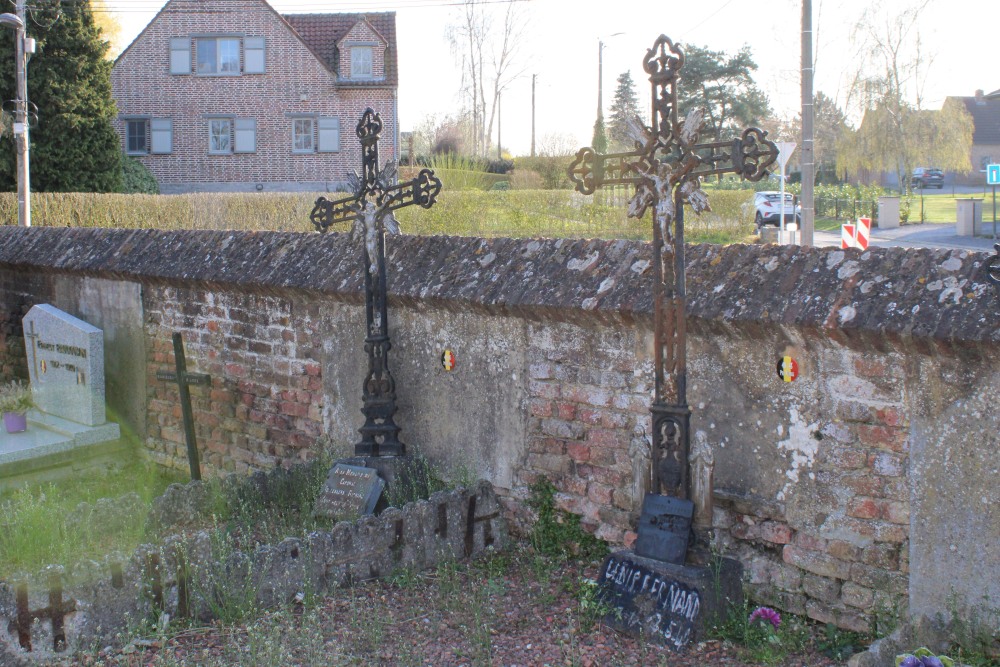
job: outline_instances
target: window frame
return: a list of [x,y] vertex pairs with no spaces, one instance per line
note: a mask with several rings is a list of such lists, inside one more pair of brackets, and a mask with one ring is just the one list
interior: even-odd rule
[[[292,150],[293,154],[312,154],[316,153],[317,141],[316,133],[317,121],[316,116],[300,116],[296,117],[292,117]],[[297,123],[309,122],[309,128],[308,135],[310,144],[308,148],[301,148],[297,147],[297,137],[306,135],[297,131]]]
[[[375,44],[363,43],[349,44],[350,62],[350,80],[374,80],[374,54]],[[359,61],[354,55],[360,51],[364,50],[368,53],[367,60],[367,74],[356,74],[356,65]]]
[[[127,155],[134,156],[151,155],[150,124],[150,118],[124,118],[125,128],[125,151]],[[141,124],[142,132],[141,131],[142,141],[144,146],[142,150],[132,149],[132,139],[138,137],[132,133],[132,126]]]
[[[242,76],[244,67],[243,48],[245,36],[241,35],[195,35],[193,39],[195,53],[193,62],[195,76]],[[227,69],[223,70],[222,49],[223,42],[235,42],[235,70]],[[201,71],[202,62],[203,46],[213,43],[213,63],[214,69],[210,71]]]
[[[228,116],[226,117],[213,117],[208,119],[208,151],[209,155],[232,155],[234,152],[233,148],[234,140],[233,133],[234,117]],[[227,144],[225,149],[219,149],[213,148],[213,142],[216,136],[220,137],[225,136]],[[226,123],[226,132],[216,135],[214,127],[215,123]]]

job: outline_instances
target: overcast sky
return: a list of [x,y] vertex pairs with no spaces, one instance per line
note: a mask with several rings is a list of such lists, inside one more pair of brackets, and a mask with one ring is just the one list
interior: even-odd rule
[[[648,86],[641,66],[642,56],[661,32],[680,44],[689,43],[731,53],[748,43],[759,66],[756,79],[780,116],[793,117],[800,107],[801,0],[521,0],[514,3],[527,21],[526,34],[519,46],[525,74],[512,83],[502,99],[502,143],[515,154],[527,154],[531,143],[531,75],[536,73],[536,136],[539,143],[556,134],[579,146],[589,144],[597,106],[598,41],[604,39],[604,101],[607,114],[618,74],[630,69],[644,106],[648,105]],[[424,119],[452,114],[460,107],[458,58],[449,46],[448,27],[459,22],[457,0],[272,0],[279,13],[319,12],[396,11],[399,46],[401,128],[406,132]],[[999,50],[995,34],[1000,22],[1000,3],[989,0],[931,0],[917,22],[923,48],[932,58],[923,78],[924,106],[938,109],[946,96],[972,95],[978,87],[988,92],[1000,88]],[[817,90],[844,102],[859,48],[851,39],[857,23],[871,0],[813,0]],[[106,0],[123,25],[123,44],[128,44],[165,4],[164,0]],[[911,5],[910,0],[885,0],[890,10]],[[502,1],[491,6],[502,10]]]

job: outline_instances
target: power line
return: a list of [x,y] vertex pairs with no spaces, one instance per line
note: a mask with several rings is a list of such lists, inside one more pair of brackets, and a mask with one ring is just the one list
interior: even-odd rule
[[[461,6],[465,4],[464,0],[408,0],[394,0],[381,6],[373,11],[369,3],[359,1],[353,2],[331,2],[327,0],[321,3],[301,3],[283,4],[275,9],[281,13],[325,13],[348,12],[357,13],[389,11],[395,10],[448,7]],[[125,4],[117,5],[109,3],[102,7],[93,7],[92,12],[99,13],[130,14],[157,12],[164,8],[167,3],[158,1],[146,2],[142,0],[135,0]],[[35,5],[35,9],[49,8],[53,5],[87,4],[91,0],[56,0],[50,4]],[[477,5],[496,5],[533,2],[531,0],[478,0]],[[170,10],[186,14],[207,14],[223,12],[227,10],[200,9]]]

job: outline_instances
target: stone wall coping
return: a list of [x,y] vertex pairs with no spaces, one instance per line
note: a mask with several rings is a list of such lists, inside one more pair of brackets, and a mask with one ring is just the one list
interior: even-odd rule
[[[947,249],[870,248],[866,251],[770,245],[699,245],[687,246],[689,314],[692,328],[738,327],[748,329],[765,324],[822,330],[837,339],[882,338],[953,343],[1000,343],[1000,296],[986,280],[988,253]],[[484,309],[490,312],[587,323],[651,318],[650,244],[626,240],[529,239],[411,236],[392,236],[386,246],[390,298],[394,305],[434,304],[449,309]],[[76,274],[115,279],[229,285],[257,291],[307,290],[327,293],[355,303],[364,299],[360,251],[347,233],[318,233],[84,228],[26,228],[0,226],[0,267],[18,270]]]

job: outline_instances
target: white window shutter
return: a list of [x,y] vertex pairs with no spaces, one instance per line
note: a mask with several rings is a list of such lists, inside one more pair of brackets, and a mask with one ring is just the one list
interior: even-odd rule
[[172,38],[170,41],[170,74],[191,74],[191,42],[189,38]]
[[239,153],[252,153],[256,152],[256,120],[237,118],[234,123],[234,152]]
[[338,152],[340,149],[340,125],[339,118],[333,117],[318,117],[318,152]]
[[172,119],[150,119],[151,139],[151,153],[156,154],[168,154],[172,153]]
[[246,37],[244,40],[244,73],[251,74],[261,74],[265,72],[265,37]]

